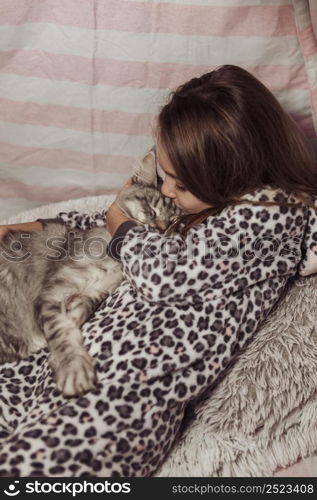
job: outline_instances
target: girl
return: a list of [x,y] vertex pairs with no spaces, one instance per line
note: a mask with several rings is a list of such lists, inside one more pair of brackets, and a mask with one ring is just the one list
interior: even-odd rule
[[[227,65],[186,83],[176,90],[159,114],[156,138],[157,171],[162,178],[162,193],[172,198],[185,213],[163,234],[149,225],[139,225],[126,217],[114,201],[106,215],[106,224],[113,237],[109,250],[122,264],[124,280],[115,293],[107,299],[83,327],[87,347],[96,358],[99,382],[98,390],[68,401],[56,390],[43,352],[16,365],[7,364],[1,369],[3,421],[0,474],[4,476],[84,476],[146,476],[154,474],[167,455],[179,433],[186,408],[192,405],[222,377],[229,363],[254,335],[297,273],[307,274],[307,254],[303,254],[304,247],[313,248],[317,235],[314,231],[317,176],[301,135],[293,122],[266,87],[243,68]],[[58,214],[58,220],[69,225],[84,227],[104,224],[103,215],[91,216],[72,212]],[[42,223],[38,221],[22,226],[28,229],[41,229]]]

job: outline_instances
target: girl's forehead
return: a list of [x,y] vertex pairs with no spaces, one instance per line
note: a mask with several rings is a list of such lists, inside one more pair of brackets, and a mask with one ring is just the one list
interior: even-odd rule
[[155,151],[156,162],[156,166],[157,170],[160,169],[160,172],[165,175],[169,175],[171,177],[176,180],[177,178],[176,173],[169,159],[162,148],[161,150],[157,145]]
[[157,139],[155,147],[155,152],[157,159],[166,162],[164,161],[168,161],[168,158],[165,152],[164,145],[163,147],[159,140],[160,139]]

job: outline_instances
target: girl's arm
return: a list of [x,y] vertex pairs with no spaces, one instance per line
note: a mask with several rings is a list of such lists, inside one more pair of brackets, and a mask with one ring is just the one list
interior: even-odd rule
[[114,202],[109,208],[107,213],[106,220],[106,227],[112,237],[108,244],[107,250],[107,254],[114,259],[120,262],[121,261],[120,257],[121,247],[126,234],[130,229],[138,224],[138,223],[130,219],[123,213],[118,205]]
[[[107,210],[105,209],[100,212],[89,213],[81,213],[77,211],[63,212],[58,213],[55,218],[41,219],[34,221],[24,223],[5,225],[0,226],[0,241],[9,230],[16,230],[28,232],[44,230],[43,229],[46,223],[54,222],[64,224],[71,228],[86,229],[99,226],[100,228],[106,224],[106,215],[107,217],[107,228],[111,235],[115,233],[117,229],[122,223],[131,220],[125,216],[117,204],[114,202]],[[132,181],[131,177],[120,190],[120,193],[130,185]]]
[[0,226],[0,239],[10,230],[16,230],[28,232],[43,230],[46,223],[57,223],[64,224],[71,228],[84,229],[105,225],[106,209],[100,212],[88,213],[81,213],[77,211],[65,212],[61,212],[56,215],[56,217],[44,219],[41,218],[31,222],[15,224],[5,225]]
[[15,224],[5,225],[0,226],[0,241],[9,230],[16,230],[28,232],[43,230],[46,223],[57,223],[64,224],[71,228],[84,229],[105,225],[106,209],[101,212],[87,213],[81,213],[77,211],[63,212],[58,213],[56,217],[47,219],[41,218],[31,222]]
[[107,212],[106,219],[106,225],[107,229],[112,236],[116,233],[120,225],[126,222],[131,221],[131,219],[125,215],[115,201],[109,208]]
[[[124,222],[130,220],[127,216],[125,216],[117,204],[114,202],[107,210],[105,209],[100,212],[86,213],[81,213],[77,211],[63,212],[58,213],[56,217],[47,219],[41,218],[35,221],[30,222],[6,225],[0,225],[0,239],[10,230],[16,230],[28,232],[43,230],[46,223],[52,223],[52,222],[64,224],[71,228],[86,229],[99,226],[100,227],[105,226],[107,215],[107,228],[112,236],[119,226]],[[130,180],[121,188],[124,189],[130,184]]]

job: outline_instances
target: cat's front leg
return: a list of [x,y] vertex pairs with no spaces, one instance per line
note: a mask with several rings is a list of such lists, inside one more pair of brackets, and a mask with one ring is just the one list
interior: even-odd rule
[[60,357],[53,353],[50,355],[49,362],[50,366],[54,370],[56,378],[56,387],[67,397],[78,396],[92,390],[96,389],[97,377],[96,378],[95,367],[96,361],[83,348],[80,352],[77,348],[76,352],[70,353],[66,356]]
[[74,294],[69,297],[65,300],[65,306],[66,312],[68,317],[73,320],[75,324],[80,328],[83,324],[89,317],[97,308],[101,301],[108,297],[109,293],[105,292],[104,293],[100,293],[96,296],[92,297],[88,295]]
[[43,299],[39,300],[36,306],[36,310],[38,323],[44,334],[51,354],[49,362],[56,375],[57,387],[65,396],[69,397],[79,395],[94,389],[96,385],[95,361],[85,349],[81,332],[74,319],[68,316],[63,302],[54,302],[51,296],[49,302]]

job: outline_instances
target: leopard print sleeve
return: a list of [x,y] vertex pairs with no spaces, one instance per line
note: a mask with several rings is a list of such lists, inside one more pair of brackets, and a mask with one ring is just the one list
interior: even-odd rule
[[124,274],[132,284],[147,300],[156,302],[187,301],[201,300],[203,292],[212,289],[214,295],[219,295],[219,289],[221,285],[220,275],[216,271],[216,260],[212,258],[208,244],[211,234],[211,230],[206,228],[206,224],[196,224],[189,232],[185,240],[179,235],[168,236],[164,235],[149,225],[137,226],[128,231],[123,242],[120,255]]
[[56,217],[61,223],[66,224],[69,228],[84,229],[89,229],[95,227],[101,227],[105,225],[106,208],[100,212],[86,213],[81,213],[77,211],[66,212],[62,212],[58,213]]

